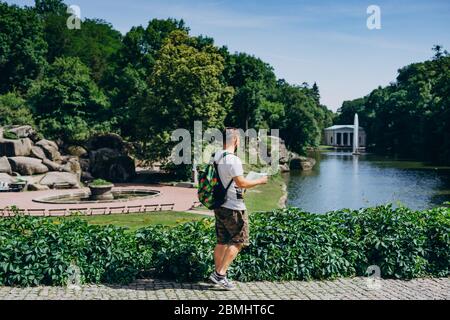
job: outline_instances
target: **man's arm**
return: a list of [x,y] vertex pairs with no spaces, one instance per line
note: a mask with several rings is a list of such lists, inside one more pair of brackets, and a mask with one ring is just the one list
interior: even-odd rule
[[234,177],[233,179],[237,187],[244,189],[249,189],[262,184],[266,184],[268,180],[268,178],[267,176],[254,180],[250,180],[246,179],[242,176],[236,176],[238,177]]

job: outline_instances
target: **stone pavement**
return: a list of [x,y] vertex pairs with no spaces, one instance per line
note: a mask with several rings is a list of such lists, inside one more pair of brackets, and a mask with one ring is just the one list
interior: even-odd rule
[[154,190],[161,192],[158,196],[152,198],[138,199],[122,202],[97,203],[75,204],[49,204],[34,202],[33,199],[51,196],[76,193],[82,191],[88,191],[88,189],[58,190],[53,190],[13,193],[0,193],[0,210],[14,205],[21,209],[60,209],[65,208],[69,209],[80,208],[87,208],[87,209],[103,207],[130,206],[137,206],[159,204],[170,203],[174,203],[174,211],[188,211],[197,199],[197,190],[194,188],[184,188],[159,185],[154,185],[135,183],[128,183],[126,184],[116,184],[115,186],[125,190],[142,189],[151,191]]
[[127,286],[85,285],[78,289],[70,289],[62,287],[44,287],[22,288],[0,287],[0,300],[63,300],[67,299],[94,300],[108,299],[119,300],[137,299],[152,300],[205,299],[244,300],[253,299],[257,300],[320,299],[386,299],[391,300],[406,299],[410,300],[425,299],[450,299],[450,278],[418,279],[408,281],[394,280],[380,280],[378,289],[373,285],[368,285],[368,278],[354,278],[340,279],[333,281],[313,281],[261,282],[237,283],[237,289],[233,291],[224,291],[206,283],[187,284],[148,279],[141,279]]

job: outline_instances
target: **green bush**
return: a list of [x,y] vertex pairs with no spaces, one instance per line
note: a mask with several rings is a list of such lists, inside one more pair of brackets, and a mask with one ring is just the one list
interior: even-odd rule
[[6,139],[16,140],[19,139],[17,135],[14,132],[6,131],[3,134],[3,138]]
[[[403,208],[393,209],[390,205],[354,211],[342,210],[321,215],[307,213],[295,208],[282,209],[271,212],[263,212],[250,215],[251,245],[242,251],[230,269],[230,276],[240,281],[332,279],[338,277],[365,276],[367,268],[372,264],[380,267],[382,277],[406,279],[423,276],[450,276],[450,211],[447,207],[423,211],[414,211]],[[148,246],[155,251],[153,266],[157,274],[180,281],[205,279],[213,269],[212,252],[215,242],[213,220],[209,219],[198,222],[194,222],[172,228],[154,227],[145,228],[137,231],[137,237],[141,246]]]
[[[243,250],[230,270],[230,276],[239,281],[332,279],[338,277],[364,276],[369,265],[380,266],[382,277],[407,279],[424,276],[446,277],[450,275],[450,208],[443,208],[421,211],[414,211],[404,208],[393,209],[390,205],[353,211],[341,210],[321,215],[307,213],[295,208],[281,209],[270,212],[261,212],[250,215],[251,245]],[[153,276],[181,281],[204,280],[213,270],[213,251],[215,244],[214,219],[205,219],[173,227],[153,226],[140,229],[134,233],[112,226],[92,226],[79,219],[52,219],[17,216],[0,220],[0,285],[17,285],[24,286],[44,284],[59,285],[66,283],[68,266],[74,261],[80,268],[85,283],[126,283],[132,281],[143,271],[151,271]]]
[[215,238],[212,230],[214,225],[212,219],[205,219],[195,222],[191,222],[174,227],[151,226],[138,230],[136,236],[140,247],[149,247],[154,253],[151,267],[154,268],[155,275],[165,278],[181,281],[189,281],[202,280],[213,271],[213,260],[212,251],[215,245]]
[[106,180],[102,179],[96,179],[92,181],[89,185],[96,186],[108,186],[112,184],[112,183]]
[[64,285],[67,281],[69,267],[72,261],[81,269],[81,279],[83,283],[127,283],[133,280],[144,265],[148,265],[148,259],[152,256],[147,247],[138,249],[133,234],[126,233],[123,228],[111,226],[100,226],[88,225],[86,221],[79,219],[54,219],[17,216],[0,220],[0,285],[34,286],[39,285]]
[[25,99],[24,99],[18,94],[14,92],[10,92],[0,96],[0,125],[4,126],[7,125],[25,125],[25,124],[33,126],[35,125],[34,119],[31,108],[28,105]]

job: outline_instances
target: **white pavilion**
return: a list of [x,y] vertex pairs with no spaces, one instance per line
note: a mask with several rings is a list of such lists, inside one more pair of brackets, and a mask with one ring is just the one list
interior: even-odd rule
[[[324,129],[323,143],[326,145],[335,147],[352,148],[354,144],[354,133],[355,125],[334,125]],[[366,147],[366,134],[363,128],[359,126],[359,132],[358,137],[359,135],[358,141],[359,139],[358,147]]]

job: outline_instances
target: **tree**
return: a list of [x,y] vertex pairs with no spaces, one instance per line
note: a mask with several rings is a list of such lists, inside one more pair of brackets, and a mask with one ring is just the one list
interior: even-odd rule
[[89,70],[78,58],[57,58],[54,63],[50,66],[43,77],[33,83],[28,94],[29,100],[40,126],[42,132],[50,137],[58,137],[70,142],[82,140],[95,130],[95,125],[99,125],[104,124],[105,120],[110,117],[107,115],[109,105],[106,97],[91,78]]
[[221,82],[221,75],[224,69],[223,59],[214,46],[205,46],[200,50],[196,48],[197,40],[188,36],[185,31],[173,31],[159,52],[150,81],[151,93],[141,114],[142,122],[139,126],[145,131],[142,137],[143,141],[164,141],[164,145],[159,145],[159,152],[148,156],[163,158],[168,157],[172,145],[169,140],[170,134],[174,129],[183,128],[193,131],[194,121],[202,121],[204,128],[223,128],[224,119],[230,107],[233,90]]
[[67,5],[64,4],[62,0],[35,0],[35,4],[34,9],[38,14],[43,15],[62,15],[66,14],[67,9]]
[[15,90],[21,93],[27,89],[31,81],[37,78],[46,66],[46,62],[45,58],[47,47],[43,37],[43,25],[37,14],[33,10],[29,8],[22,9],[15,5],[9,5],[0,1],[0,94]]
[[34,120],[30,109],[25,100],[16,93],[12,92],[4,95],[0,95],[0,126],[11,125],[23,125],[25,124],[34,126]]
[[111,69],[107,80],[103,81],[102,84],[106,88],[111,100],[113,113],[117,120],[118,130],[125,136],[133,140],[139,139],[139,127],[137,126],[138,120],[141,114],[143,105],[149,94],[149,78],[153,71],[153,68],[157,58],[157,55],[163,44],[171,32],[177,30],[188,31],[182,20],[168,19],[164,20],[152,19],[145,28],[141,26],[134,27],[123,37],[121,47],[113,57],[115,64]]
[[129,65],[131,65],[138,69],[140,68],[144,68],[146,72],[151,72],[158,52],[171,32],[178,30],[188,32],[189,30],[185,25],[184,20],[168,19],[163,20],[159,19],[152,19],[145,28],[141,26],[134,27],[124,36],[123,45],[117,56],[119,67],[123,68]]
[[221,50],[222,55],[225,55],[227,63],[224,72],[225,81],[231,86],[235,88],[236,92],[233,102],[232,111],[227,118],[227,123],[237,127],[246,129],[257,126],[256,119],[256,114],[258,108],[271,92],[274,88],[276,83],[276,78],[272,67],[258,58],[242,53],[238,53],[230,56],[226,50]]
[[283,80],[280,80],[277,85],[277,100],[284,105],[285,120],[280,125],[280,136],[285,140],[287,147],[291,150],[301,154],[305,153],[308,146],[317,146],[319,143],[322,129],[314,116],[314,111],[319,108],[316,102],[312,97],[310,89],[303,87],[290,85]]
[[440,46],[435,46],[432,50],[436,53],[432,59],[424,62],[411,64],[400,69],[396,81],[385,87],[380,87],[372,91],[368,96],[351,101],[344,102],[337,119],[337,123],[349,122],[349,118],[357,111],[361,120],[361,125],[365,128],[370,146],[373,151],[384,154],[393,154],[403,157],[412,157],[446,164],[450,163],[450,114],[449,110],[450,66],[450,57],[447,51]]

